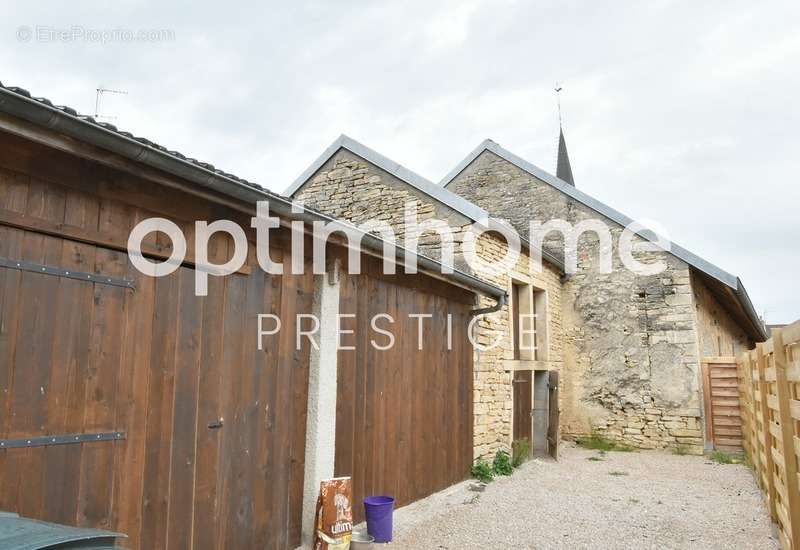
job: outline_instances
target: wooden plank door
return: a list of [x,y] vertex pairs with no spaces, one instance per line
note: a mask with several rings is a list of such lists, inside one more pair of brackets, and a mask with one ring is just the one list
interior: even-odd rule
[[549,413],[548,436],[548,447],[549,453],[554,459],[558,460],[558,448],[560,436],[559,424],[560,420],[559,397],[559,375],[558,371],[549,371]]
[[701,359],[702,372],[706,438],[711,447],[717,450],[732,452],[742,452],[742,426],[736,362],[734,357],[714,357]]
[[[256,267],[254,257],[246,270],[227,277],[210,277],[208,297],[194,295],[194,271],[187,263],[169,276],[156,279],[142,275],[130,263],[123,249],[132,226],[154,213],[122,199],[145,200],[183,227],[207,207],[192,200],[165,199],[161,190],[94,165],[84,165],[27,144],[10,144],[7,136],[0,138],[0,404],[0,480],[0,510],[69,525],[106,528],[129,535],[123,545],[130,549],[241,548],[293,549],[300,544],[309,352],[308,339],[298,349],[295,341],[297,314],[312,312],[314,277],[309,263],[301,276],[270,276]],[[258,314],[280,314],[284,328],[257,345]],[[61,184],[5,169],[10,161],[20,169],[48,170]],[[471,384],[452,402],[470,406]],[[467,477],[472,447],[459,450]],[[277,243],[270,254],[280,262],[284,254]],[[34,436],[50,439],[18,446]],[[216,250],[225,255],[225,241]]]
[[[359,275],[342,274],[340,313],[357,315],[352,318],[343,318],[343,330],[354,330],[353,334],[343,334],[337,365],[337,414],[334,476],[353,476],[353,516],[356,523],[364,519],[363,498],[370,495],[392,495],[399,507],[434,493],[468,477],[472,458],[472,407],[473,355],[468,336],[471,297],[462,293],[450,298],[363,273]],[[370,325],[375,315],[388,314],[398,321],[393,330],[397,336],[396,345],[383,351],[373,347]],[[425,325],[430,327],[420,348],[417,341],[417,323],[410,315],[415,313],[431,313]],[[448,350],[447,315],[452,315],[452,344]],[[375,338],[378,346],[386,343]]]
[[521,370],[513,372],[513,436],[514,440],[527,439],[532,441],[532,371],[528,370]]

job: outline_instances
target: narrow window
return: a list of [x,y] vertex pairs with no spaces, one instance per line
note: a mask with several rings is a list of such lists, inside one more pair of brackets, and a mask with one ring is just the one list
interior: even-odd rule
[[518,360],[536,360],[536,336],[537,322],[535,305],[533,298],[534,292],[530,285],[523,284],[514,282],[512,286],[512,313],[513,359]]
[[512,328],[513,350],[513,360],[519,360],[522,358],[521,341],[521,324],[522,298],[524,291],[524,285],[512,283]]
[[546,292],[526,284],[513,282],[511,292],[511,330],[513,345],[513,360],[529,360],[544,361],[548,360],[547,323],[547,307]]
[[533,320],[534,324],[533,341],[535,345],[534,359],[540,361],[547,361],[549,354],[549,347],[547,326],[548,320],[547,293],[543,290],[534,288],[532,294],[532,300],[531,309],[534,314]]

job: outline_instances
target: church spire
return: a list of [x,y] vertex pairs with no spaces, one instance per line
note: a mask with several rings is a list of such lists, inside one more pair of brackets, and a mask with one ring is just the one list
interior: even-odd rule
[[563,129],[560,128],[557,163],[557,171],[556,173],[557,177],[574,186],[575,185],[572,172],[566,145]]
[[558,104],[559,130],[559,138],[557,158],[557,165],[556,176],[566,182],[574,186],[575,185],[565,140],[563,129],[561,113],[560,92],[562,88],[557,82],[555,89],[557,94]]

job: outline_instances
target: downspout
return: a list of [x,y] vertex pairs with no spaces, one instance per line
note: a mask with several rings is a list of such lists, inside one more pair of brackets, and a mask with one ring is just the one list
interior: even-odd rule
[[492,313],[499,311],[502,307],[506,305],[508,293],[504,293],[504,294],[498,297],[495,305],[486,308],[474,309],[470,311],[470,316],[472,317],[484,315]]

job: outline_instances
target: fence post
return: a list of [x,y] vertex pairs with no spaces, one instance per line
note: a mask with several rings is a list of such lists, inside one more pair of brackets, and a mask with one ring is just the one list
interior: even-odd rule
[[777,521],[778,517],[776,511],[776,497],[774,481],[774,462],[772,454],[772,436],[770,432],[769,408],[767,401],[768,390],[765,378],[766,362],[766,358],[764,354],[764,348],[762,343],[758,343],[756,348],[757,352],[758,386],[761,399],[760,408],[763,440],[759,440],[759,445],[764,449],[765,469],[768,498],[768,504],[771,518]]
[[[758,464],[759,471],[766,470],[766,465],[762,459],[761,453],[762,449],[762,442],[758,436],[757,419],[760,411],[757,408],[755,397],[757,389],[757,381],[754,380],[753,374],[753,370],[758,368],[756,364],[757,358],[754,350],[748,353],[748,379],[750,388],[751,404],[752,440],[757,453],[756,464]],[[760,474],[758,483],[764,492],[768,490],[764,483],[763,478]]]
[[703,406],[705,445],[705,450],[712,450],[716,448],[715,434],[713,428],[713,414],[711,392],[711,387],[710,370],[708,362],[702,357],[700,362],[702,382]]
[[764,489],[760,472],[762,466],[759,452],[759,441],[757,435],[755,396],[754,384],[752,378],[752,356],[750,351],[746,351],[743,355],[740,365],[742,367],[744,384],[748,395],[747,412],[747,437],[750,459],[754,472],[756,472],[757,484]]
[[782,440],[782,451],[784,458],[784,471],[787,514],[790,524],[791,535],[790,539],[793,547],[797,548],[800,543],[800,490],[798,489],[797,464],[794,447],[794,428],[790,410],[790,388],[788,383],[786,371],[788,367],[782,332],[780,329],[774,329],[772,334],[774,361],[780,425]]

